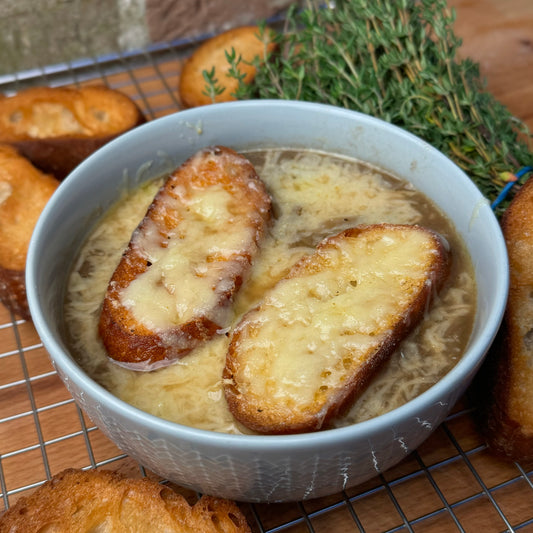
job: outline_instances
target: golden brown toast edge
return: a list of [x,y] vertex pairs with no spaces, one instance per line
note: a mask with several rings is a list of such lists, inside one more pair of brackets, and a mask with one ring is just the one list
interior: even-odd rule
[[165,531],[169,533],[249,533],[250,529],[245,517],[235,502],[203,495],[192,507],[184,497],[166,486],[147,478],[138,479],[130,478],[109,470],[93,470],[67,469],[56,475],[28,496],[21,498],[0,517],[0,532],[21,533],[43,531],[47,528],[59,531],[86,532],[95,531],[100,525],[105,531],[130,530],[152,532]]
[[528,329],[528,323],[533,329],[533,314],[527,308],[533,293],[533,181],[531,177],[520,189],[503,215],[501,225],[506,243],[509,258],[510,276],[509,296],[501,328],[482,368],[476,379],[472,388],[479,411],[479,426],[491,450],[502,457],[520,461],[533,459],[533,369],[528,361],[531,356],[524,344],[524,329]]
[[[146,119],[137,104],[126,95],[116,90],[100,85],[77,88],[57,87],[38,87],[26,89],[14,95],[0,99],[0,142],[12,145],[25,157],[44,172],[54,175],[57,179],[62,180],[78,165],[91,154],[99,148],[123,133],[144,123]],[[68,132],[36,137],[26,134],[18,134],[13,126],[19,113],[25,116],[24,120],[31,126],[32,121],[31,110],[34,105],[41,105],[48,103],[63,106],[82,122],[84,116],[91,114],[105,117],[111,109],[116,117],[121,116],[119,125],[110,123],[106,131],[99,131],[98,133],[76,134]],[[33,127],[38,128],[37,123]]]
[[[143,234],[145,221],[157,219],[159,225],[180,223],[167,215],[160,216],[165,196],[170,194],[173,188],[181,183],[197,182],[199,187],[207,187],[218,182],[240,197],[240,205],[245,206],[249,216],[254,218],[254,235],[251,241],[243,244],[240,256],[236,258],[240,265],[240,270],[232,280],[233,286],[220,295],[217,305],[222,308],[230,303],[234,295],[239,289],[252,261],[271,216],[271,198],[252,165],[245,158],[229,148],[217,146],[205,148],[190,158],[169,177],[156,195],[144,219],[137,228],[112,277],[103,304],[99,324],[99,334],[110,357],[121,364],[137,370],[148,370],[165,365],[177,358],[183,357],[199,344],[213,337],[222,326],[205,316],[197,316],[189,322],[178,325],[171,331],[160,333],[152,331],[141,324],[120,303],[120,293],[135,279],[149,268],[143,255],[136,245],[136,234]],[[230,162],[226,167],[220,167],[221,174],[214,176],[215,183],[209,183],[213,176],[212,167],[207,162],[212,153],[217,153]],[[178,339],[173,346],[166,345],[163,339],[169,332]],[[231,175],[236,167],[241,174]],[[198,167],[198,159],[205,162]]]
[[26,296],[25,277],[25,267],[27,251],[34,226],[40,213],[59,184],[57,180],[51,176],[41,172],[11,146],[0,144],[0,291],[0,301],[14,313],[27,320],[31,319],[30,313]]
[[0,266],[0,301],[6,308],[10,310],[16,315],[26,320],[31,320],[31,315],[27,299],[25,279],[25,271],[22,271],[6,269]]
[[[416,226],[382,224],[368,225],[348,229],[335,236],[324,239],[317,247],[318,251],[333,241],[347,237],[353,237],[377,228],[408,228],[427,232],[432,238],[435,248],[435,259],[428,271],[427,278],[431,283],[424,283],[406,315],[399,317],[394,327],[376,352],[361,365],[357,373],[352,375],[338,390],[333,402],[327,408],[327,412],[310,415],[300,412],[291,419],[279,419],[267,409],[262,410],[256,409],[243,400],[234,379],[239,356],[238,349],[240,337],[246,328],[247,316],[259,310],[261,304],[243,316],[232,335],[226,358],[226,363],[223,375],[225,383],[224,389],[228,406],[235,418],[249,428],[261,433],[277,434],[298,433],[313,431],[327,427],[331,421],[345,412],[364,389],[383,363],[390,357],[400,342],[416,325],[422,318],[434,296],[443,285],[449,273],[450,265],[450,255],[445,242],[435,232]],[[286,278],[298,276],[299,272],[312,266],[312,256],[305,256],[291,269]]]

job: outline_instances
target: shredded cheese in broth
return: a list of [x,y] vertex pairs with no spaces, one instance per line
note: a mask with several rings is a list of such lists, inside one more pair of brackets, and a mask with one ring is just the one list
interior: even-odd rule
[[[453,259],[451,277],[421,324],[405,341],[355,404],[336,424],[345,425],[368,419],[397,407],[429,388],[456,364],[467,345],[474,319],[476,291],[472,267],[463,245],[450,223],[428,199],[407,183],[384,174],[360,162],[313,152],[266,151],[246,153],[272,195],[275,219],[249,274],[235,300],[232,328],[246,311],[257,304],[266,290],[277,282],[302,255],[312,252],[321,239],[358,224],[393,223],[421,224],[442,234],[451,245]],[[133,231],[143,217],[162,180],[157,180],[128,195],[107,214],[86,242],[70,277],[66,306],[66,316],[73,349],[79,362],[92,377],[121,399],[154,415],[197,428],[232,433],[250,432],[234,420],[227,407],[222,388],[222,375],[229,338],[226,330],[171,366],[147,373],[131,371],[114,364],[107,356],[97,333],[100,308],[109,280]]]

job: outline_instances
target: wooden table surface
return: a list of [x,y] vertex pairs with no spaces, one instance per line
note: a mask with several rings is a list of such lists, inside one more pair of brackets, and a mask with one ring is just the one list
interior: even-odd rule
[[[533,490],[531,465],[519,465],[498,460],[489,453],[477,431],[467,404],[461,401],[450,417],[420,448],[399,465],[375,479],[341,494],[310,502],[275,505],[242,506],[252,522],[254,532],[287,531],[292,533],[317,532],[365,532],[402,531],[431,532],[466,531],[472,532],[533,531]],[[109,468],[137,476],[149,474],[114,446],[75,405],[52,367],[32,325],[14,318],[0,305],[0,511],[40,485],[44,480],[66,467]],[[457,12],[456,33],[464,39],[461,54],[479,62],[490,91],[533,130],[533,0],[449,0]],[[104,81],[135,98],[150,119],[179,110],[174,89],[177,85],[181,60],[166,57],[144,66],[123,64],[125,71],[106,74]],[[187,497],[194,499],[195,495],[182,489]]]
[[457,34],[463,39],[462,54],[479,62],[482,75],[486,78],[488,89],[518,117],[525,121],[533,132],[533,0],[449,0],[449,5],[455,8],[457,16],[455,27]]

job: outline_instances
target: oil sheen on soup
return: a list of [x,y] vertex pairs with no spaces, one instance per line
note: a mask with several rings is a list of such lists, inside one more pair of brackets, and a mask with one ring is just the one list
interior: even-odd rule
[[251,432],[234,420],[226,405],[222,384],[222,373],[231,328],[247,310],[256,305],[266,290],[274,285],[302,255],[310,253],[322,238],[358,224],[387,223],[419,224],[437,231],[449,242],[452,252],[452,270],[448,281],[421,323],[401,345],[349,411],[335,423],[342,426],[365,420],[386,412],[414,398],[435,383],[456,364],[463,354],[472,329],[475,311],[476,291],[473,269],[464,246],[449,220],[423,195],[407,182],[388,175],[362,162],[315,152],[277,150],[246,153],[273,198],[274,219],[250,273],[233,304],[232,326],[213,339],[170,366],[151,372],[138,372],[120,367],[108,358],[97,333],[100,309],[108,282],[135,228],[143,217],[162,180],[152,181],[127,194],[100,221],[83,246],[69,280],[65,308],[68,328],[73,350],[80,364],[90,376],[118,397],[134,406],[159,417],[197,428],[230,433],[247,433]]

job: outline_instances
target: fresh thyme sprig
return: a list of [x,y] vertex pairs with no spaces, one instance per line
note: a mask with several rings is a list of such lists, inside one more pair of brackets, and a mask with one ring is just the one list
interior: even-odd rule
[[[224,50],[225,58],[230,68],[224,70],[223,76],[237,80],[238,84],[234,91],[229,95],[235,99],[245,98],[248,93],[246,88],[242,89],[246,84],[246,73],[241,71],[239,67],[241,65],[254,66],[260,64],[260,59],[258,55],[251,61],[245,61],[240,53],[239,55],[233,46],[230,50]],[[215,67],[214,66],[208,71],[203,69],[202,73],[205,83],[204,89],[202,93],[210,98],[213,104],[216,100],[216,97],[224,92],[227,88],[216,77]],[[273,39],[273,34],[268,30],[265,21],[258,24],[257,38],[262,42],[264,47],[260,57],[265,58],[270,56],[269,49],[269,42]],[[268,35],[264,32],[269,31]]]
[[[216,71],[214,66],[208,71],[203,69],[202,73],[205,83],[204,89],[202,93],[210,98],[214,104],[217,98],[215,97],[225,92],[226,88],[216,77]],[[225,74],[225,75],[238,81],[239,84],[237,88],[244,83],[246,73],[242,73],[238,66],[243,62],[242,55],[238,55],[233,46],[230,51],[224,50],[226,60],[229,64],[229,68]],[[232,92],[231,96],[235,96]]]
[[230,52],[225,51],[225,55],[230,67],[228,71],[228,76],[232,77],[239,81],[239,85],[245,80],[246,74],[241,72],[239,68],[239,64],[243,61],[242,56],[237,54],[234,48],[232,47]]
[[[467,173],[489,200],[494,200],[505,184],[503,176],[533,162],[530,133],[524,123],[517,119],[487,91],[477,64],[469,59],[458,59],[456,55],[462,41],[453,33],[454,12],[448,8],[445,0],[339,0],[334,7],[320,7],[310,0],[304,9],[290,8],[287,15],[285,29],[277,35],[278,52],[266,62],[256,62],[257,73],[252,83],[240,83],[236,96],[241,99],[256,98],[276,98],[323,102],[355,110],[378,117],[402,127],[421,137],[446,154]],[[499,205],[500,214],[505,208],[508,201]]]
[[225,87],[219,85],[219,81],[216,77],[215,67],[213,66],[209,71],[205,70],[202,73],[205,82],[206,82],[204,90],[202,92],[204,95],[210,98],[212,102],[216,102],[215,101],[216,96],[220,95],[225,91]]

